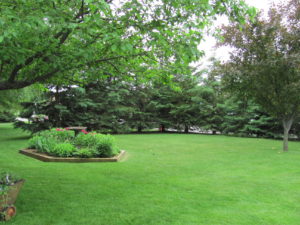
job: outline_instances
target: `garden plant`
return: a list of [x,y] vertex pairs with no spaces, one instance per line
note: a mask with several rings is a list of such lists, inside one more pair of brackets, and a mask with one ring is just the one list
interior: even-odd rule
[[0,221],[3,220],[8,220],[15,216],[16,212],[16,207],[12,204],[14,204],[17,198],[19,192],[24,182],[24,180],[8,172],[1,172],[0,175]]
[[114,137],[110,135],[106,135],[93,132],[87,132],[86,130],[82,130],[77,136],[73,130],[58,128],[54,128],[50,130],[45,130],[35,134],[28,142],[28,148],[35,149],[41,153],[45,153],[52,156],[63,157],[77,157],[81,158],[102,157],[112,157],[118,153],[118,148],[115,143]]

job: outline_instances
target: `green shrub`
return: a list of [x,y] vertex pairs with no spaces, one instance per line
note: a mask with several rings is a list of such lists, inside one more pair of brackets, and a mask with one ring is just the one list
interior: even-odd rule
[[80,134],[76,137],[74,142],[76,146],[83,148],[88,148],[95,149],[95,153],[94,153],[96,157],[109,157],[113,156],[116,152],[115,140],[114,140],[113,136],[94,133],[91,133],[87,134]]
[[37,149],[37,144],[38,140],[42,137],[38,136],[33,136],[30,140],[29,138],[28,145],[27,147],[30,148]]
[[42,136],[35,136],[29,140],[29,148],[33,148],[40,152],[50,152],[54,148],[57,143],[58,142],[54,139],[49,137],[49,138]]
[[39,136],[50,137],[54,138],[59,142],[69,141],[73,140],[75,136],[75,132],[73,130],[69,130],[57,128],[54,128],[50,130],[45,130],[38,133],[36,134]]
[[35,148],[40,152],[44,152],[55,156],[64,157],[68,157],[73,156],[85,158],[92,157],[110,157],[116,154],[118,149],[115,145],[115,141],[113,136],[94,133],[82,133],[76,136],[74,135],[74,131],[70,131],[63,129],[54,129],[50,130],[46,130],[38,133],[28,141],[28,148]]
[[62,141],[70,141],[74,139],[75,135],[75,131],[71,130],[62,129],[58,128],[54,129],[51,129],[51,135],[57,139],[57,140]]
[[97,136],[92,133],[84,134],[85,133],[81,133],[77,135],[74,140],[74,144],[79,147],[91,147],[95,146],[97,142],[96,137]]
[[64,157],[70,157],[75,153],[76,149],[74,145],[70,143],[58,143],[60,144],[56,144],[54,148],[49,152],[48,153],[55,156]]
[[74,156],[81,158],[89,158],[93,157],[94,153],[95,153],[93,149],[89,148],[80,148],[82,149],[78,149],[74,152]]
[[95,145],[96,152],[96,156],[101,157],[110,157],[116,154],[118,149],[117,148],[115,145],[115,138],[110,135],[106,135],[96,134],[95,137],[97,141],[96,142],[96,147]]

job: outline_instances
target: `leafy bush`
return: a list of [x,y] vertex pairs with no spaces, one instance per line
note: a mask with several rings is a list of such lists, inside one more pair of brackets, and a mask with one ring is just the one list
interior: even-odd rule
[[57,128],[55,129],[51,129],[51,135],[57,139],[57,140],[62,141],[68,141],[66,140],[70,141],[73,140],[75,136],[75,132],[72,130],[70,130]]
[[40,139],[42,137],[38,136],[33,136],[30,140],[29,138],[28,145],[27,147],[30,148],[37,149],[37,143]]
[[48,138],[44,136],[35,136],[29,140],[29,148],[34,148],[40,152],[44,152],[43,153],[47,152],[51,152],[51,151],[55,146],[57,143],[57,142],[54,138],[48,137]]
[[96,155],[100,157],[110,157],[117,153],[117,148],[115,145],[115,138],[110,135],[106,135],[96,134],[95,137],[97,141],[96,142]]
[[75,146],[73,144],[69,143],[58,143],[60,144],[56,144],[54,148],[49,151],[48,153],[55,156],[64,157],[69,157],[73,156],[73,155],[76,150]]
[[79,147],[91,147],[95,146],[97,141],[94,134],[90,133],[87,134],[81,133],[77,135],[74,140],[74,144]]
[[95,157],[110,157],[117,153],[117,148],[115,145],[115,141],[113,136],[94,133],[83,132],[76,136],[75,137],[74,131],[63,129],[56,129],[46,130],[38,133],[29,140],[28,145],[29,148],[33,148],[40,152],[47,153],[54,156],[65,157],[70,157],[72,156],[84,158]]
[[74,156],[81,158],[88,158],[93,157],[94,153],[94,150],[90,148],[80,148],[82,149],[78,149],[74,152]]
[[68,141],[72,141],[73,140],[75,136],[75,132],[72,130],[63,129],[59,128],[54,128],[50,130],[45,130],[40,132],[37,134],[38,136],[51,137],[55,139],[60,142]]
[[75,138],[74,143],[75,145],[81,148],[90,148],[95,149],[95,156],[100,157],[110,157],[114,155],[116,153],[117,149],[115,145],[115,141],[113,137],[109,135],[106,135],[94,133],[90,133],[86,134],[82,133],[83,134],[80,134]]

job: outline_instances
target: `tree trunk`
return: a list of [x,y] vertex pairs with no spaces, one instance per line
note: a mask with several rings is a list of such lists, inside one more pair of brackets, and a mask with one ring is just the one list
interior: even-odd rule
[[160,126],[160,132],[165,132],[165,127],[162,123]]
[[212,133],[214,135],[216,135],[216,130],[213,130]]
[[142,126],[138,126],[137,130],[139,134],[140,133],[142,132]]
[[186,125],[185,126],[184,132],[187,133],[189,132],[189,127],[190,126]]
[[283,127],[284,131],[283,140],[283,151],[288,151],[288,144],[289,132],[293,123],[293,118],[288,118],[290,119],[283,119]]

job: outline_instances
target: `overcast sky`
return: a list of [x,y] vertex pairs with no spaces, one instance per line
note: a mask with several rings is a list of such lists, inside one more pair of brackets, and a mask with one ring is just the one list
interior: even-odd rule
[[[200,63],[202,63],[205,67],[208,63],[208,59],[214,56],[222,60],[227,60],[229,57],[229,48],[224,47],[216,49],[213,48],[216,43],[215,39],[212,37],[207,37],[205,42],[202,42],[199,47],[200,49],[205,51],[206,55],[206,57],[202,59]],[[266,13],[271,5],[274,3],[278,3],[283,2],[280,0],[245,0],[246,3],[259,9],[259,10],[263,10]],[[215,23],[218,25],[223,24],[219,21],[223,21],[224,19],[219,20]]]

